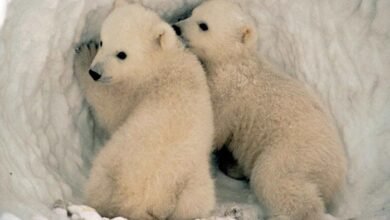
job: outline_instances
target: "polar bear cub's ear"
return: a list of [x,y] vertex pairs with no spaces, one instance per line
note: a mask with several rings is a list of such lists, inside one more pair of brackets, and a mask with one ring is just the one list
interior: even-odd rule
[[115,0],[114,3],[114,8],[121,7],[126,5],[129,4],[126,0]]
[[155,39],[160,48],[161,48],[164,50],[176,47],[178,46],[178,40],[176,35],[172,27],[165,23],[161,23],[163,24],[158,25],[155,30]]
[[241,42],[246,45],[252,45],[256,42],[257,38],[257,35],[256,30],[253,25],[245,25],[245,26],[241,28]]

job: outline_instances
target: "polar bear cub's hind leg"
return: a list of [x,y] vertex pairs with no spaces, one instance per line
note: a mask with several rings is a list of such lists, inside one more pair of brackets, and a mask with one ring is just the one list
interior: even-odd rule
[[173,214],[169,219],[176,219],[187,220],[196,218],[200,216],[205,216],[212,211],[211,208],[215,206],[215,203],[213,183],[212,179],[208,178],[209,174],[205,171],[208,169],[198,169],[193,177],[187,184],[187,185],[179,197],[177,206]]
[[325,209],[324,204],[320,196],[316,185],[302,179],[302,178],[290,176],[282,177],[278,177],[264,181],[261,180],[261,173],[256,173],[256,168],[252,174],[251,184],[253,189],[266,205],[273,216],[269,216],[271,220],[280,220],[284,219],[293,220],[324,220],[323,218]]

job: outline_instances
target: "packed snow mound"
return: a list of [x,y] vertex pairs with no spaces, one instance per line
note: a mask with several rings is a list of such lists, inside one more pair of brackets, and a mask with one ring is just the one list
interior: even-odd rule
[[[87,178],[93,157],[100,144],[92,118],[84,101],[72,69],[74,49],[79,43],[98,36],[101,23],[111,8],[112,0],[2,0],[0,4],[0,201],[0,219],[32,219],[57,219],[55,211],[62,213],[67,210],[52,210],[52,205],[59,199],[82,205],[83,186]],[[349,162],[349,170],[346,188],[331,211],[341,219],[354,218],[363,220],[372,219],[382,220],[390,218],[390,21],[390,1],[332,0],[328,1],[314,0],[288,1],[259,0],[240,0],[241,4],[247,8],[256,21],[259,35],[259,52],[276,65],[318,91],[334,117],[345,144]],[[262,219],[264,215],[246,183],[232,180],[216,172],[218,207],[214,216],[223,216],[230,210],[240,210],[242,217],[223,217],[241,219]],[[164,18],[171,22],[186,14],[201,1],[197,0],[138,0],[144,5],[156,11]],[[4,18],[5,6],[8,10]]]

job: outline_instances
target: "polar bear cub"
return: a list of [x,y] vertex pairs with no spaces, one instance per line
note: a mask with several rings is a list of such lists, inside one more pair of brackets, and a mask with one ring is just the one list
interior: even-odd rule
[[206,70],[214,110],[215,132],[214,145],[219,148],[226,144],[246,176],[250,179],[250,184],[258,198],[268,208],[270,219],[309,220],[325,219],[325,206],[342,185],[346,174],[346,158],[340,138],[331,118],[314,94],[301,83],[283,74],[278,73],[261,59],[256,52],[256,36],[254,24],[239,5],[225,0],[210,0],[195,8],[190,18],[182,21],[173,26],[177,34],[181,35],[188,46],[200,59]]
[[97,45],[91,43],[81,46],[76,57],[75,70],[88,102],[92,107],[98,120],[112,135],[95,159],[86,188],[87,203],[103,215],[108,217],[123,216],[132,219],[190,219],[206,217],[215,205],[214,183],[211,177],[209,161],[214,130],[212,107],[205,74],[196,57],[184,48],[171,27],[160,19],[155,13],[138,5],[117,1],[114,9],[105,20],[102,27],[100,47],[97,53]]

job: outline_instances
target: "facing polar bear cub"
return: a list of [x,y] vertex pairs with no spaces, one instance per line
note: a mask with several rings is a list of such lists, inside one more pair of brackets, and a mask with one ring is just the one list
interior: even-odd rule
[[271,219],[308,220],[316,220],[325,219],[324,209],[325,205],[342,185],[346,171],[346,161],[341,141],[331,119],[316,97],[305,88],[303,84],[284,75],[277,73],[256,55],[256,33],[252,22],[238,5],[228,1],[212,0],[204,3],[194,10],[191,17],[173,26],[177,34],[181,34],[190,49],[200,58],[206,69],[213,107],[216,126],[214,144],[218,149],[226,144],[246,176],[249,177],[251,186],[260,200],[267,207]]
[[[205,74],[196,57],[184,49],[171,27],[160,19],[155,13],[138,5],[130,5],[122,1],[117,1],[115,8],[103,23],[101,34],[101,46],[95,57],[98,48],[93,43],[82,45],[76,57],[75,70],[88,102],[92,107],[99,123],[112,135],[95,159],[86,189],[87,203],[98,210],[102,214],[109,217],[122,216],[132,219],[191,219],[207,216],[215,205],[214,188],[210,172],[209,160],[214,130],[212,107]],[[91,68],[88,75],[88,68],[92,61]]]

